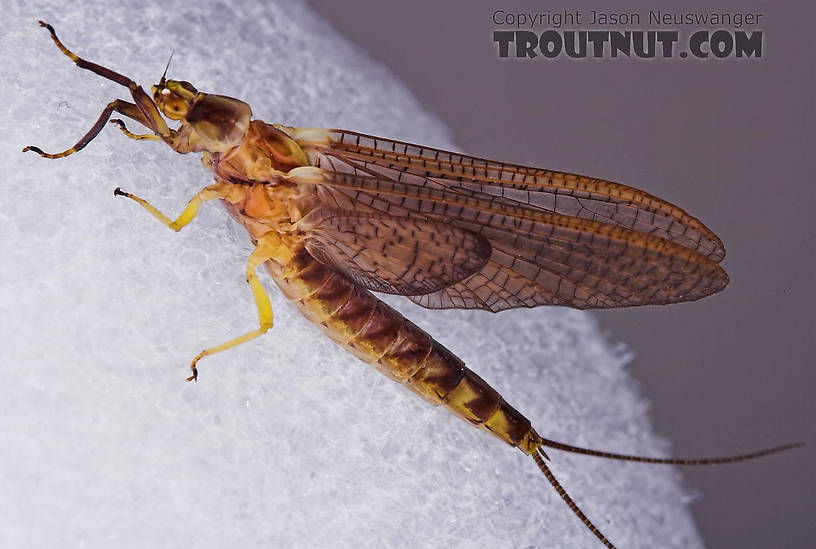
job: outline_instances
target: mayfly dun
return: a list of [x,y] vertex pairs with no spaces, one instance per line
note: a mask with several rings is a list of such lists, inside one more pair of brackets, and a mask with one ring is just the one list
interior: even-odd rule
[[[710,229],[678,207],[645,192],[617,183],[571,174],[507,164],[345,130],[288,127],[252,119],[249,105],[235,98],[199,92],[190,82],[162,78],[149,95],[129,77],[81,58],[64,46],[50,25],[41,22],[59,49],[80,67],[128,88],[133,102],[117,99],[108,104],[92,128],[70,149],[53,155],[33,146],[23,148],[47,158],[61,158],[81,150],[96,137],[109,120],[131,139],[162,141],[179,153],[201,153],[216,181],[196,194],[176,219],[170,219],[145,200],[116,187],[114,194],[134,201],[175,232],[192,221],[202,203],[220,198],[230,215],[247,229],[254,247],[246,265],[246,277],[258,309],[259,327],[231,340],[206,349],[192,359],[190,380],[197,380],[199,360],[262,335],[273,326],[273,311],[256,271],[262,265],[289,300],[339,344],[434,405],[439,405],[530,456],[562,499],[596,537],[608,547],[614,547],[566,493],[547,466],[547,448],[619,460],[686,465],[716,464],[751,459],[798,446],[790,444],[738,456],[701,459],[668,459],[624,455],[577,447],[541,437],[523,416],[449,350],[371,293],[400,294],[429,309],[480,309],[495,312],[510,308],[555,305],[586,309],[675,303],[700,299],[724,289],[729,279],[719,264],[726,252],[721,241]],[[151,130],[144,134],[132,133],[121,119],[109,119],[114,112]],[[177,129],[170,128],[165,118],[178,123]]]

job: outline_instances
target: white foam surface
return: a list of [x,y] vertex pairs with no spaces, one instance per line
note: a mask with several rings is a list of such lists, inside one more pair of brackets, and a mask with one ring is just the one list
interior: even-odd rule
[[[297,2],[135,2],[115,6],[2,1],[0,103],[4,110],[0,148],[3,170],[0,217],[0,547],[483,547],[598,548],[600,544],[564,505],[529,458],[416,397],[337,348],[287,304],[267,278],[277,325],[264,338],[202,361],[199,384],[185,383],[187,363],[200,350],[253,328],[258,320],[243,273],[250,242],[216,203],[205,206],[196,222],[175,235],[132,202],[112,196],[114,186],[142,195],[173,216],[210,178],[192,155],[181,156],[159,143],[131,141],[110,126],[81,153],[53,162],[19,150],[30,143],[52,152],[69,147],[89,128],[108,100],[128,97],[124,89],[76,67],[54,47],[37,18],[53,24],[67,46],[148,86],[158,80],[172,48],[176,52],[168,76],[193,82],[199,89],[246,99],[257,118],[294,125],[342,127],[439,146],[453,146],[442,123],[428,115],[386,69],[373,63]],[[666,454],[670,446],[651,432],[647,405],[626,370],[627,352],[604,339],[590,314],[549,308],[502,313],[427,311],[401,300],[405,314],[459,355],[530,419],[542,435],[569,443],[641,454]],[[702,546],[687,508],[690,498],[673,468],[610,462],[552,451],[552,470],[587,515],[621,548]]]

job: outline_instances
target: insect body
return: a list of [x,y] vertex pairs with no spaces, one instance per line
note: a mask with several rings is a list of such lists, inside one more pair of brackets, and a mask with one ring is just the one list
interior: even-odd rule
[[[788,445],[740,456],[690,460],[628,456],[580,448],[542,438],[525,418],[450,351],[371,293],[375,291],[403,295],[428,308],[477,308],[491,311],[548,304],[590,309],[692,301],[722,290],[729,280],[718,263],[726,254],[719,238],[699,221],[672,204],[628,186],[575,175],[506,164],[347,131],[286,127],[252,119],[249,105],[235,98],[198,92],[190,83],[162,78],[149,95],[128,77],[76,56],[61,43],[51,26],[41,22],[61,51],[81,67],[129,88],[133,101],[112,100],[92,128],[73,148],[51,155],[35,147],[25,147],[47,158],[63,157],[83,149],[101,130],[114,111],[142,125],[151,133],[132,134],[121,120],[113,120],[129,138],[163,141],[179,153],[201,152],[216,181],[196,194],[175,221],[168,218],[145,200],[117,188],[114,194],[134,200],[174,231],[193,220],[202,202],[221,198],[230,214],[248,230],[254,246],[245,271],[259,313],[259,328],[201,352],[192,360],[190,381],[198,378],[198,360],[259,336],[273,326],[272,308],[255,270],[263,265],[286,296],[336,342],[435,405],[440,405],[529,455],[572,510],[605,545],[613,547],[568,496],[547,467],[545,447],[615,459],[674,464],[709,464],[749,459],[795,446]],[[178,129],[170,129],[164,117],[178,122]]]

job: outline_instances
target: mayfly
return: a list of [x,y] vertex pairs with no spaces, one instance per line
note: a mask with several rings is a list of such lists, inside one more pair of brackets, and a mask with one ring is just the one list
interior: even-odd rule
[[[80,67],[128,88],[133,102],[117,99],[108,104],[92,128],[70,149],[53,155],[31,145],[22,149],[57,159],[79,151],[95,138],[115,112],[149,129],[151,133],[135,134],[119,119],[111,119],[128,138],[162,141],[179,153],[203,153],[202,161],[214,174],[215,182],[197,193],[174,221],[143,199],[118,188],[113,193],[135,201],[175,232],[192,222],[202,202],[220,198],[231,216],[246,228],[255,247],[246,264],[246,277],[258,310],[259,328],[203,351],[192,360],[190,380],[197,380],[199,360],[258,337],[273,326],[273,309],[255,270],[263,265],[287,298],[340,345],[433,404],[439,405],[531,456],[552,486],[588,529],[608,547],[614,547],[565,492],[548,467],[545,447],[606,458],[653,463],[693,465],[733,462],[767,455],[799,445],[790,444],[739,456],[702,459],[669,459],[632,456],[581,448],[541,437],[529,421],[451,352],[370,292],[402,295],[427,308],[481,309],[495,312],[510,308],[556,305],[585,309],[673,303],[700,299],[724,289],[729,279],[719,264],[725,254],[722,242],[710,229],[678,207],[645,192],[609,181],[503,163],[344,130],[289,127],[251,119],[250,106],[236,98],[199,92],[190,82],[166,79],[167,68],[151,96],[130,78],[81,58],[64,46],[51,26],[41,21],[58,48]],[[178,129],[170,128],[165,118],[178,122]]]

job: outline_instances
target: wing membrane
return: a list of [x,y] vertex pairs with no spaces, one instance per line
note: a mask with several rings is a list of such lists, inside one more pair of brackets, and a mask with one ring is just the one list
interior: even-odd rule
[[[565,216],[493,198],[463,194],[443,187],[416,184],[412,181],[398,181],[349,160],[321,154],[314,160],[323,170],[323,181],[318,184],[324,202],[344,207],[355,207],[397,218],[419,218],[435,223],[423,226],[435,231],[450,224],[486,237],[492,248],[489,261],[477,272],[467,278],[433,292],[411,297],[416,302],[429,308],[478,308],[495,311],[513,307],[529,307],[543,304],[566,305],[578,308],[599,308],[668,303],[698,299],[722,289],[728,282],[727,275],[716,263],[695,251],[665,239],[596,220]],[[315,183],[304,179],[303,184]]]
[[349,211],[323,209],[311,213],[298,224],[298,228],[307,233],[306,249],[319,261],[332,266],[358,284],[368,289],[388,293],[415,296],[433,293],[459,282],[480,271],[491,255],[491,245],[485,237],[455,226],[404,217],[395,217]]
[[[485,237],[491,246],[490,258],[472,275],[429,292],[409,295],[418,304],[432,308],[478,308],[492,311],[545,304],[587,308],[602,308],[692,301],[721,290],[729,280],[717,263],[726,253],[720,241],[708,228],[676,206],[644,192],[614,183],[575,175],[501,163],[347,131],[283,128],[301,145],[313,165],[322,169],[320,181],[310,177],[296,182],[315,185],[319,202],[332,208],[402,219],[417,219],[433,224],[422,227],[435,231],[451,225]],[[399,293],[412,293],[389,281]]]
[[[416,184],[443,187],[457,193],[472,196],[484,196],[537,209],[618,225],[669,240],[694,250],[716,262],[723,259],[725,250],[719,238],[701,222],[673,204],[638,189],[603,180],[572,174],[502,163],[456,153],[343,130],[322,130],[328,140],[310,142],[310,133],[304,129],[301,146],[324,155],[349,160],[382,173],[399,181],[407,175],[417,176]],[[293,136],[298,140],[298,129]]]

